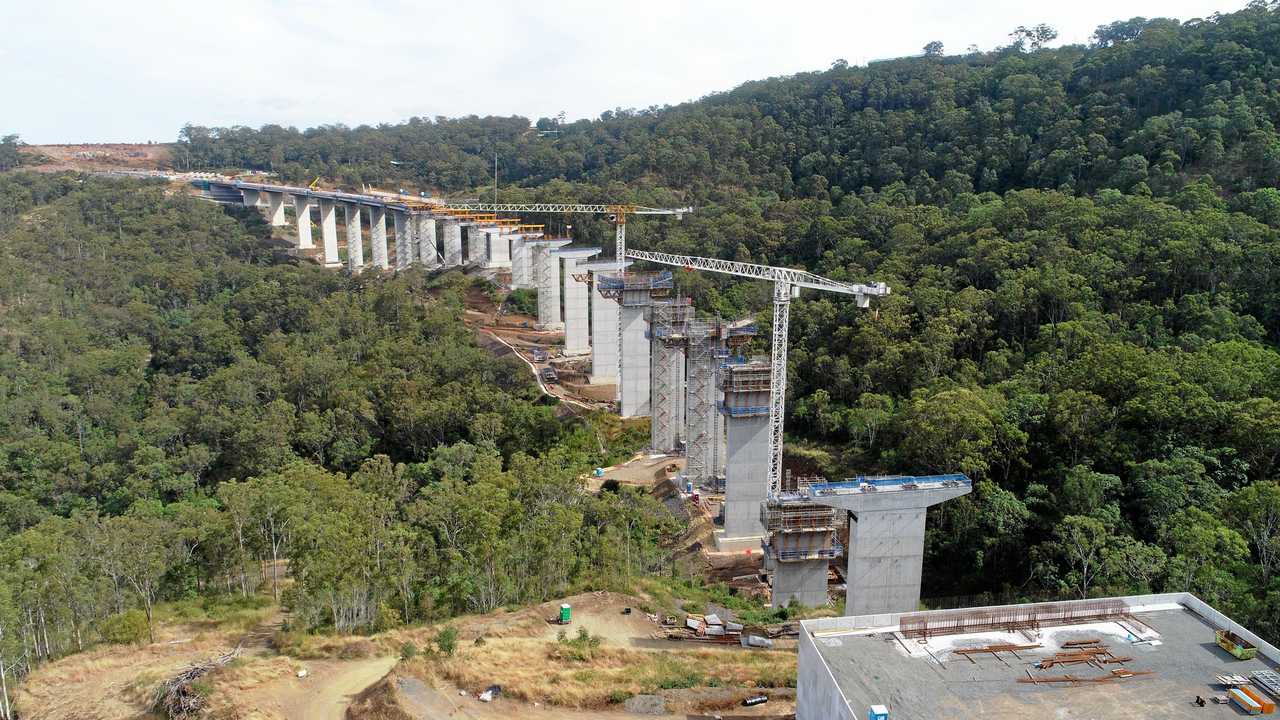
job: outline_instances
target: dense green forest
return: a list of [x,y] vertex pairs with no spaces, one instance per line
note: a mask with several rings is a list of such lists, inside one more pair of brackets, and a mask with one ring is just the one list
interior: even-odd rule
[[[633,246],[809,268],[836,279],[888,281],[895,292],[868,312],[836,297],[805,297],[793,309],[788,430],[792,459],[827,473],[965,471],[978,482],[974,494],[935,508],[930,522],[925,595],[939,600],[1189,589],[1273,640],[1280,637],[1280,67],[1280,9],[1259,1],[1239,12],[1187,23],[1137,19],[1100,27],[1091,45],[1047,49],[1024,37],[991,52],[917,57],[766,80],[676,107],[610,112],[591,122],[467,117],[358,128],[183,128],[174,155],[178,168],[273,170],[286,179],[405,185],[463,196],[486,184],[495,152],[507,200],[629,201],[698,207],[683,219],[632,223]],[[355,278],[273,259],[261,217],[172,194],[160,183],[9,173],[0,179],[0,667],[26,667],[91,643],[145,633],[159,601],[282,590],[302,627],[353,632],[538,600],[665,567],[658,540],[674,527],[650,498],[625,490],[594,496],[581,490],[578,475],[625,449],[598,418],[565,418],[540,395],[521,364],[483,351],[459,319],[467,281],[458,274]],[[681,272],[678,283],[705,312],[767,315],[768,287]],[[575,237],[596,242],[609,230],[602,222],[575,219]],[[16,164],[16,140],[5,138],[0,165]],[[277,559],[287,559],[294,582],[280,589]]]
[[289,560],[288,604],[296,627],[360,631],[555,598],[578,586],[611,586],[666,565],[657,540],[673,532],[671,515],[647,495],[626,489],[595,496],[584,491],[579,478],[592,467],[615,460],[630,439],[591,418],[564,417],[540,392],[521,361],[482,350],[460,319],[466,280],[457,272],[430,280],[412,271],[392,278],[351,279],[308,264],[273,263],[263,218],[171,192],[166,184],[61,175],[0,175],[0,491],[0,662],[11,672],[99,641],[147,637],[158,601],[281,590],[278,560]]
[[[1239,12],[1186,22],[1137,18],[1101,26],[1089,46],[1046,48],[1025,32],[1005,48],[945,57],[932,45],[927,55],[758,81],[681,106],[618,111],[575,123],[519,118],[415,118],[403,124],[353,128],[183,128],[176,157],[188,167],[268,169],[295,181],[320,173],[340,184],[406,184],[461,196],[485,185],[496,152],[505,198],[516,200],[611,200],[698,207],[684,221],[634,224],[628,233],[636,247],[806,267],[837,279],[887,280],[895,292],[870,313],[832,297],[799,301],[793,314],[789,432],[795,453],[827,473],[965,471],[978,481],[977,493],[935,509],[930,528],[926,596],[951,596],[1192,590],[1272,638],[1280,637],[1280,140],[1280,8],[1261,0]],[[701,309],[732,315],[766,309],[768,288],[689,273],[678,279]],[[573,230],[581,240],[598,242],[607,227],[579,220]]]

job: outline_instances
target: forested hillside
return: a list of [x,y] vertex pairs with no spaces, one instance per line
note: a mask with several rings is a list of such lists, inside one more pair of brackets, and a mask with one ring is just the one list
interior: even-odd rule
[[[834,278],[887,280],[895,292],[870,313],[833,297],[802,300],[793,313],[789,431],[795,451],[827,473],[966,471],[979,482],[976,494],[938,508],[931,526],[926,596],[1192,590],[1273,638],[1280,634],[1280,195],[1280,13],[1275,2],[1256,2],[1241,12],[1190,22],[1134,19],[1100,27],[1092,45],[1045,49],[1024,42],[960,56],[932,55],[765,80],[680,106],[614,113],[570,124],[520,118],[418,119],[377,128],[184,128],[177,156],[193,167],[259,168],[299,180],[320,173],[339,183],[403,183],[461,194],[487,183],[494,151],[508,199],[619,200],[698,206],[684,221],[636,224],[628,231],[637,247],[807,267]],[[767,288],[685,273],[679,282],[701,308],[731,315],[765,309]],[[583,240],[599,240],[603,227],[579,221],[573,231]]]
[[543,398],[521,362],[484,351],[460,320],[464,278],[455,273],[431,281],[416,273],[355,280],[313,266],[271,263],[264,220],[252,210],[228,211],[158,184],[63,175],[0,175],[0,566],[0,661],[9,673],[93,643],[146,638],[156,603],[202,596],[251,595],[263,584],[278,592],[278,560],[288,560],[295,627],[364,630],[557,597],[578,585],[605,586],[664,565],[655,542],[673,520],[648,496],[625,489],[595,497],[581,489],[580,474],[614,457],[593,420],[561,419]]

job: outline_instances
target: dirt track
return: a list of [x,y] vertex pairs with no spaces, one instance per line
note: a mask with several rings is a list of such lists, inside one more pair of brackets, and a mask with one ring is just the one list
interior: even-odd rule
[[341,661],[322,672],[304,679],[301,688],[303,696],[297,706],[283,708],[283,717],[300,720],[344,720],[348,706],[354,697],[389,673],[398,661],[393,656],[352,661]]

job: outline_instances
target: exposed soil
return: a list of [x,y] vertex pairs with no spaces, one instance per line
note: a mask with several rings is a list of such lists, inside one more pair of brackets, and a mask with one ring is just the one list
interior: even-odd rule
[[99,171],[115,169],[148,170],[159,170],[171,167],[171,145],[167,144],[77,144],[31,145],[23,146],[21,153],[47,158],[43,163],[23,168],[47,172],[68,171]]

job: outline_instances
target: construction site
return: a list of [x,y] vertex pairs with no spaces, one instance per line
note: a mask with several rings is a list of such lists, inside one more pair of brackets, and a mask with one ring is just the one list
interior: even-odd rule
[[[843,589],[846,613],[909,611],[919,602],[926,508],[969,492],[972,483],[962,475],[919,477],[794,478],[784,470],[783,449],[790,302],[805,290],[849,296],[862,308],[891,291],[884,283],[843,283],[795,269],[627,249],[627,218],[646,215],[679,220],[693,208],[658,208],[621,204],[518,204],[451,201],[419,194],[365,190],[357,193],[204,177],[190,181],[210,200],[262,209],[269,223],[292,239],[291,254],[351,273],[457,269],[488,280],[502,292],[536,290],[536,317],[507,314],[480,298],[467,304],[474,327],[521,356],[545,392],[581,408],[611,410],[624,420],[648,418],[651,457],[675,460],[677,490],[696,513],[708,515],[716,530],[703,551],[733,557],[728,578],[749,591],[764,590],[773,606],[827,607]],[[719,318],[696,307],[677,292],[672,268],[773,283],[773,307],[767,356],[749,356],[761,332],[751,318]],[[615,243],[608,259],[602,247],[579,247],[526,217],[579,213],[605,217],[614,224]],[[637,261],[657,269],[635,270]]]
[[801,720],[880,718],[947,720],[974,717],[1020,719],[1091,718],[1105,720],[1139,717],[1180,718],[1228,717],[1272,713],[1280,696],[1280,677],[1274,671],[1280,652],[1191,594],[1171,594],[810,620],[801,622],[797,717]]

